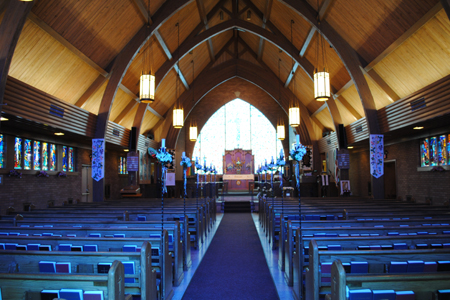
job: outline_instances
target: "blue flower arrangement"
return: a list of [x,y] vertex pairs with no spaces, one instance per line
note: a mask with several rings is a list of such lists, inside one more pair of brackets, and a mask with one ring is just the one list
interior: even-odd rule
[[185,156],[181,158],[180,164],[182,167],[187,169],[188,168],[192,166],[192,162],[191,162],[190,158]]
[[48,173],[45,171],[41,171],[35,176],[38,177],[49,177]]
[[67,177],[67,174],[64,172],[62,171],[58,173],[57,176],[60,177]]
[[282,151],[281,149],[280,154],[280,155],[277,160],[277,165],[278,167],[282,167],[286,165],[286,163],[284,159],[283,149]]
[[195,166],[197,171],[201,171],[203,170],[203,166],[199,163],[198,158],[196,158]]
[[172,156],[170,153],[166,152],[165,148],[162,148],[157,151],[156,157],[158,160],[162,165],[166,165],[172,162]]
[[275,172],[278,168],[277,164],[275,163],[274,162],[273,156],[271,161],[267,166],[267,170],[271,172]]
[[9,171],[8,177],[15,177],[22,178],[22,173],[15,170],[10,170],[10,173]]
[[304,145],[300,144],[297,144],[293,147],[295,148],[290,151],[290,156],[296,161],[301,161],[304,155],[306,154],[307,150],[307,149]]

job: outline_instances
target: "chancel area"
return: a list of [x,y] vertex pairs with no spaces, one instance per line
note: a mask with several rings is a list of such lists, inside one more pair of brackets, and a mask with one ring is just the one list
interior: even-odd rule
[[450,0],[96,0],[2,0],[0,10],[0,299],[17,300],[102,300],[251,299],[340,300],[450,300]]

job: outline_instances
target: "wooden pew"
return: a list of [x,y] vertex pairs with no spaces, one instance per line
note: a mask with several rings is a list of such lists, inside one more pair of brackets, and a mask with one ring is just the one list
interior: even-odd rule
[[[97,210],[93,212],[91,211],[82,211],[72,210],[70,211],[57,213],[57,212],[38,211],[28,212],[21,212],[20,214],[0,216],[0,223],[10,223],[6,219],[16,225],[18,220],[22,218],[31,221],[64,221],[71,220],[80,222],[84,222],[84,220],[92,219],[96,221],[102,221],[106,222],[117,221],[128,221],[132,220],[137,221],[138,216],[145,216],[149,220],[161,221],[161,215],[160,211],[135,211],[131,214],[126,210],[114,212],[116,213],[108,212],[102,213]],[[185,213],[189,216],[188,229],[195,237],[194,243],[196,248],[198,248],[200,242],[202,242],[205,235],[206,225],[206,220],[201,211],[192,210]],[[165,219],[179,219],[183,216],[183,212],[179,210],[175,211],[166,211],[164,214]]]
[[0,273],[0,279],[3,299],[14,300],[22,300],[33,294],[37,296],[42,289],[58,290],[65,288],[82,289],[85,291],[103,291],[105,299],[112,300],[125,300],[124,287],[124,265],[119,261],[114,261],[107,275],[88,275],[66,274],[41,274],[37,273],[33,274],[21,273]]
[[[424,226],[415,226],[399,227],[409,224],[408,220],[400,220],[397,226],[388,227],[382,224],[388,223],[385,221],[373,221],[370,223],[361,223],[373,226],[349,227],[308,227],[308,225],[303,225],[308,221],[302,221],[302,232],[303,236],[324,233],[332,235],[345,234],[377,234],[381,236],[388,236],[389,233],[406,233],[411,234],[419,232],[424,232],[438,234],[443,234],[444,231],[450,231],[450,225],[439,225],[442,223],[434,223],[434,225]],[[299,222],[287,220],[286,231],[282,230],[281,235],[281,241],[279,249],[279,267],[283,272],[285,269],[285,263],[286,257],[291,260],[295,245],[295,233],[298,229]],[[429,223],[422,220],[422,224]],[[357,223],[353,223],[353,225],[360,225]],[[383,225],[385,227],[374,227]]]
[[346,286],[349,286],[351,290],[356,287],[362,288],[379,289],[391,289],[399,291],[402,290],[410,290],[414,291],[416,300],[425,300],[434,299],[433,294],[439,289],[448,289],[450,280],[450,273],[398,274],[377,274],[358,275],[346,274],[344,268],[339,260],[335,260],[332,265],[331,272],[331,280],[333,283],[331,286],[331,299],[336,300],[346,300]]
[[[380,264],[384,266],[388,265],[392,261],[406,261],[410,260],[433,261],[440,261],[447,260],[450,256],[450,249],[435,249],[413,250],[362,250],[340,251],[320,251],[315,240],[311,240],[309,246],[309,260],[308,269],[305,274],[306,289],[305,289],[306,299],[319,300],[319,295],[324,293],[329,292],[330,284],[321,282],[321,277],[329,277],[321,273],[320,268],[321,263],[331,263],[338,259],[344,263],[354,261],[364,261],[369,263],[369,273],[383,273],[384,270],[380,271]],[[372,272],[371,268],[374,264],[378,266],[377,272]],[[301,285],[299,290],[294,290],[294,293],[301,294]]]
[[[76,228],[72,227],[53,227],[49,228],[31,227],[19,227],[12,230],[14,232],[32,235],[37,234],[41,234],[45,232],[50,232],[54,234],[58,234],[63,236],[69,234],[75,234],[82,237],[89,237],[90,234],[99,233],[103,238],[107,235],[113,236],[116,233],[125,234],[125,237],[135,237],[148,238],[149,240],[151,234],[161,235],[161,228],[152,228],[148,227],[140,228],[111,228],[89,227]],[[179,286],[184,277],[183,266],[183,246],[180,237],[180,226],[177,220],[173,226],[173,227],[166,226],[165,231],[173,237],[173,243],[168,243],[173,245],[172,250],[174,254],[174,265],[173,272],[174,286]],[[11,227],[0,227],[0,232],[11,232]]]
[[110,252],[111,250],[122,249],[123,245],[141,245],[147,241],[154,247],[159,247],[159,256],[152,256],[152,268],[160,268],[161,280],[161,287],[160,291],[162,295],[165,295],[164,299],[170,299],[173,294],[173,284],[172,259],[169,253],[168,234],[165,229],[162,236],[162,239],[150,238],[113,238],[73,237],[31,236],[1,236],[0,241],[3,243],[10,243],[22,245],[33,244],[50,245],[52,249],[58,251],[59,244],[71,244],[74,246],[83,246],[87,244],[97,244],[99,252]]
[[[105,221],[100,221],[92,219],[87,219],[81,224],[82,228],[98,227],[99,228],[115,228],[124,226],[128,227],[123,229],[125,231],[129,228],[160,228],[161,223],[158,221],[117,221],[113,222]],[[190,233],[186,229],[188,226],[187,216],[184,221],[164,221],[165,226],[171,235],[171,229],[172,225],[176,229],[180,228],[180,234],[181,246],[183,250],[183,267],[185,271],[191,266],[192,262],[191,258],[190,237]],[[54,228],[80,226],[79,221],[66,220],[54,221],[50,222],[41,220],[36,221],[20,220],[16,220],[15,225],[17,227],[32,226],[30,227],[41,226],[46,226],[50,225]],[[175,246],[176,246],[178,233],[173,233]],[[0,226],[2,227],[6,225],[14,225],[11,223],[0,222]],[[6,230],[6,228],[0,230]],[[118,229],[122,231],[122,228]]]
[[[346,237],[306,237],[302,238],[302,243],[298,242],[300,241],[299,231],[297,231],[295,244],[298,245],[302,244],[304,247],[308,246],[310,241],[314,239],[319,246],[336,245],[340,245],[344,249],[355,249],[359,245],[383,245],[387,244],[392,245],[395,243],[404,243],[408,249],[413,249],[416,244],[429,244],[442,243],[449,240],[449,235],[428,235],[406,236],[392,236]],[[288,285],[293,286],[293,281],[294,273],[297,273],[298,265],[301,258],[300,256],[302,251],[297,251],[297,245],[291,257],[286,256],[285,263],[285,278]],[[305,266],[309,264],[304,261]]]
[[[21,273],[39,273],[39,261],[71,262],[71,269],[75,271],[80,264],[89,264],[93,266],[94,273],[97,273],[97,263],[110,263],[113,261],[118,261],[123,262],[127,261],[134,262],[136,272],[135,276],[125,275],[126,278],[133,277],[137,283],[125,283],[125,293],[140,296],[142,300],[157,300],[156,275],[156,270],[152,269],[151,243],[143,242],[140,253],[120,252],[78,252],[56,251],[37,251],[15,250],[8,250],[0,251],[0,267],[1,271],[6,273],[12,262],[17,264],[13,267]],[[71,272],[75,274],[79,272]]]

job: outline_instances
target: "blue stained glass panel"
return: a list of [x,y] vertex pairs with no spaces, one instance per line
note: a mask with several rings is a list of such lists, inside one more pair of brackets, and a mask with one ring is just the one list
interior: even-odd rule
[[68,171],[70,172],[74,172],[74,151],[72,147],[69,147],[68,160]]
[[438,153],[439,165],[446,165],[447,163],[446,143],[446,136],[444,135],[442,135],[437,138],[439,138],[438,145]]
[[24,169],[26,170],[30,170],[32,165],[32,145],[31,140],[26,139],[25,141],[24,139]]
[[39,141],[34,141],[33,144],[33,169],[36,170],[40,170],[41,168],[40,160],[41,158],[41,154],[40,150],[41,142]]
[[437,138],[435,137],[431,137],[430,140],[430,147],[429,151],[430,155],[430,165],[433,166],[437,166],[438,164],[438,151]]
[[0,134],[0,168],[4,168],[5,167],[4,164],[4,138],[2,134]]
[[50,154],[49,159],[49,167],[50,171],[56,171],[56,159],[57,161],[56,154],[56,145],[54,144],[50,144],[49,150]]
[[17,137],[15,138],[14,153],[14,169],[22,169],[22,139]]
[[422,141],[421,146],[421,165],[422,167],[429,166],[430,164],[429,145],[428,138],[426,138]]
[[62,161],[62,170],[65,172],[67,172],[68,166],[68,151],[67,146],[63,146]]
[[48,148],[48,143],[44,142],[42,144],[42,170],[43,170],[47,171],[48,169],[49,155]]

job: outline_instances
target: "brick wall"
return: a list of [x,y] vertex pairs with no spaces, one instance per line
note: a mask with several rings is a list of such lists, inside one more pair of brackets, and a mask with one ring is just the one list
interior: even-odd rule
[[[419,140],[413,140],[384,147],[388,152],[388,156],[386,160],[395,160],[396,166],[396,172],[397,196],[405,200],[407,195],[411,195],[418,202],[425,202],[426,197],[433,197],[433,204],[440,203],[450,199],[450,171],[440,172],[433,172],[429,171],[421,172],[416,170],[420,163]],[[369,169],[369,151],[364,151],[350,154],[350,174],[351,186],[353,195],[362,196],[368,196],[368,182],[370,182]]]
[[[66,177],[57,177],[55,174],[48,177],[36,177],[37,171],[32,174],[23,174],[22,178],[10,177],[6,175],[9,171],[3,172],[3,177],[4,183],[0,187],[0,214],[5,214],[8,207],[12,206],[17,211],[22,211],[24,203],[32,203],[38,208],[46,208],[49,201],[53,201],[56,206],[61,205],[70,198],[74,200],[81,199],[82,179],[82,164],[90,164],[91,149],[78,149],[77,150],[76,168],[77,172],[70,174]],[[127,155],[113,151],[106,151],[105,160],[105,183],[110,185],[111,199],[116,199],[121,197],[120,190],[127,185],[128,179],[128,175],[118,175],[118,161],[119,155]]]

